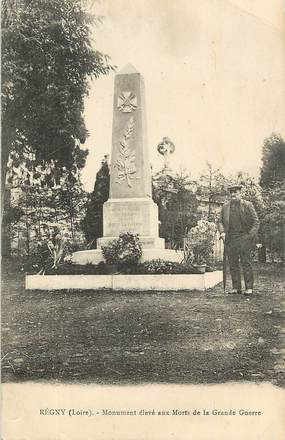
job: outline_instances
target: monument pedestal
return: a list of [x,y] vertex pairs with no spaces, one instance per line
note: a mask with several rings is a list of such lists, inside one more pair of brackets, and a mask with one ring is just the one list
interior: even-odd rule
[[158,208],[151,198],[147,197],[142,197],[140,198],[124,198],[110,199],[104,203],[103,210],[103,236],[97,240],[97,246],[100,248],[112,240],[119,237],[120,234],[124,232],[130,232],[135,234],[139,234],[139,236],[143,249],[152,249],[150,248],[164,249],[164,239],[159,237],[158,224]]
[[106,245],[111,241],[118,238],[121,232],[129,232],[139,234],[139,238],[142,245],[142,256],[140,262],[146,261],[159,258],[165,260],[176,262],[181,262],[184,252],[165,249],[165,241],[158,234],[158,208],[151,198],[147,197],[140,197],[138,198],[124,198],[110,199],[104,203],[103,210],[103,236],[97,240],[98,249],[80,251],[73,253],[73,262],[79,264],[86,264],[90,263],[95,264],[104,261],[101,248]]

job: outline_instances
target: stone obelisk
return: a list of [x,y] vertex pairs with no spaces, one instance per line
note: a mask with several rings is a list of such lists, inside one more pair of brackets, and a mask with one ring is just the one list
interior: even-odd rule
[[97,240],[97,249],[75,252],[73,256],[73,262],[81,264],[91,263],[96,264],[103,259],[101,248],[112,240],[118,238],[121,232],[131,232],[139,235],[143,250],[142,261],[157,258],[175,261],[180,261],[182,257],[181,253],[164,248],[164,239],[159,238],[158,208],[152,199],[151,172],[148,153],[144,80],[141,74],[130,64],[115,75],[113,111],[112,147],[110,175],[110,197],[103,205],[103,236]]
[[103,206],[103,237],[97,240],[98,247],[119,236],[121,232],[130,232],[139,234],[143,248],[164,248],[164,240],[159,238],[158,223],[158,206],[152,201],[151,186],[151,173],[148,152],[145,106],[145,97],[144,80],[141,74],[131,65],[128,65],[115,76],[113,110],[113,120],[110,191],[110,198]]

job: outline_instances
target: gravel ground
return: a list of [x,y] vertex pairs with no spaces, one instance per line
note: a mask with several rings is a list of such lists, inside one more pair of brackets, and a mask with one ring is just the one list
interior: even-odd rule
[[256,269],[256,291],[250,299],[242,295],[225,295],[221,285],[204,292],[195,291],[139,293],[80,291],[24,291],[24,275],[13,271],[10,265],[4,264],[2,296],[2,382],[20,382],[29,381],[99,383],[111,384],[142,383],[219,383],[237,381],[269,382],[285,387],[284,269],[276,265],[259,265]]

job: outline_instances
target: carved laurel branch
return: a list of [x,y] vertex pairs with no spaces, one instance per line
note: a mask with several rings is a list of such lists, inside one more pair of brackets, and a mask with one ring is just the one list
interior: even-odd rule
[[132,186],[131,181],[135,176],[136,172],[135,159],[135,150],[130,148],[129,144],[132,137],[135,125],[134,117],[131,117],[128,122],[126,127],[120,140],[120,144],[119,151],[120,153],[118,158],[116,161],[115,166],[118,170],[117,178],[116,183],[122,184],[125,180],[130,188]]
[[128,155],[129,151],[128,147],[134,130],[135,122],[133,117],[131,117],[128,122],[125,130],[120,141],[120,153],[124,155],[124,156]]

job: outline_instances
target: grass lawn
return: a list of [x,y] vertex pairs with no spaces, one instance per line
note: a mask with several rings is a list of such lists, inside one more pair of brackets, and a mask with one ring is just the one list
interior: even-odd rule
[[285,386],[284,279],[284,270],[276,265],[259,265],[256,269],[256,293],[251,297],[224,295],[221,285],[207,291],[137,293],[81,291],[24,291],[24,275],[14,272],[4,264],[2,298],[2,382],[48,381],[120,384],[127,383],[217,383],[231,381],[267,381],[280,386]]

